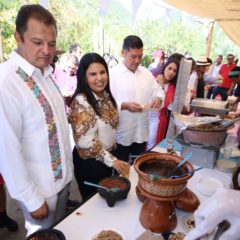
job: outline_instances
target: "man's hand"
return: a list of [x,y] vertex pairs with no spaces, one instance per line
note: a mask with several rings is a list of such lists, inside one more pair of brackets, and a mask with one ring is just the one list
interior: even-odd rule
[[142,112],[142,108],[140,104],[133,102],[124,102],[123,104],[122,102],[121,109],[122,110],[127,110],[131,112]]
[[30,212],[30,214],[32,218],[37,220],[41,220],[47,217],[48,215],[49,209],[48,211],[48,206],[46,202],[44,202],[44,204],[38,209],[32,212]]
[[149,106],[150,108],[154,108],[159,109],[161,106],[162,99],[158,97],[155,97],[152,101]]

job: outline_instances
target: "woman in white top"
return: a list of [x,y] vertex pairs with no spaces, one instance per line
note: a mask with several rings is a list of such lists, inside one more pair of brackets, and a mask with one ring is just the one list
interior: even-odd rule
[[[163,107],[160,112],[150,112],[149,119],[149,137],[147,145],[147,149],[151,149],[155,144],[160,142],[165,137],[168,125],[169,118],[169,114],[168,114],[171,109],[172,103],[174,98],[175,88],[176,83],[178,74],[179,67],[179,63],[178,59],[174,58],[169,58],[169,59],[165,64],[163,68],[163,73],[159,75],[158,76],[157,78],[158,82],[164,91],[165,93],[165,98],[164,102]],[[159,122],[162,121],[161,123]]]
[[83,200],[85,200],[95,192],[95,188],[84,185],[83,181],[88,181],[96,183],[100,181],[103,178],[111,175],[112,168],[116,169],[120,174],[124,175],[129,172],[129,164],[119,160],[113,155],[116,143],[116,129],[118,124],[119,116],[117,109],[116,103],[111,93],[109,86],[109,76],[107,64],[103,58],[96,53],[88,53],[81,58],[77,73],[77,87],[71,101],[71,108],[69,114],[69,121],[72,127],[75,144],[73,152],[74,172]]

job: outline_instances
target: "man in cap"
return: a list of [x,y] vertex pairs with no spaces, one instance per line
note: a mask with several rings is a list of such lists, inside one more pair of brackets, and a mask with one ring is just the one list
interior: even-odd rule
[[196,62],[196,72],[198,77],[197,82],[196,97],[199,98],[204,98],[204,77],[205,73],[210,65],[210,61],[208,60],[206,56],[201,56]]
[[235,85],[237,85],[234,91],[234,96],[237,97],[237,98],[234,103],[235,104],[239,102],[240,100],[240,67],[238,66],[234,67],[231,71],[230,70],[229,77],[232,81],[235,87]]

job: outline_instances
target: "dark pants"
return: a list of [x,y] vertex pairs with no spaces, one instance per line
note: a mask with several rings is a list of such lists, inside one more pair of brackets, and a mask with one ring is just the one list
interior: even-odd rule
[[83,182],[86,181],[97,183],[102,179],[106,177],[111,176],[112,170],[113,169],[109,167],[104,164],[104,163],[92,158],[90,159],[84,159],[80,157],[76,148],[76,146],[73,151],[73,156],[74,172],[78,187],[83,199],[83,201],[87,200],[90,196],[97,192],[97,188],[89,186],[84,184]]
[[208,89],[207,98],[210,99],[211,97],[211,96],[213,93],[215,89],[215,86],[211,86],[209,90]]
[[146,150],[146,142],[142,143],[133,143],[129,146],[124,146],[120,144],[117,144],[117,147],[115,151],[114,150],[115,156],[120,160],[124,160],[122,161],[128,162],[129,160],[130,154],[133,155],[138,155],[142,153]]
[[226,101],[228,96],[227,95],[227,91],[230,89],[226,88],[217,86],[213,92],[213,97],[211,98],[215,99],[215,97],[219,94],[221,95],[222,101]]

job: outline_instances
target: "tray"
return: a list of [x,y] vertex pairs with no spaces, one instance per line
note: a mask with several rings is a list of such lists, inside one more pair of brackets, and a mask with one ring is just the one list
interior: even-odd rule
[[214,115],[218,115],[223,116],[227,115],[230,110],[228,109],[215,109],[204,107],[200,107],[191,105],[192,109],[195,111],[196,111],[201,114]]

